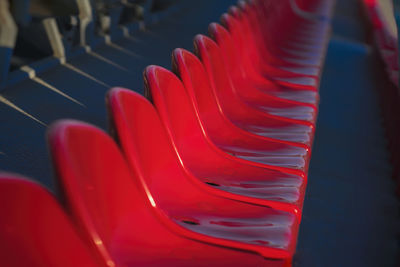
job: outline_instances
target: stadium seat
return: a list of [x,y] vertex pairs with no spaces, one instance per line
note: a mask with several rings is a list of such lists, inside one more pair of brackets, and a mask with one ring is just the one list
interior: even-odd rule
[[[314,19],[304,17],[296,13],[289,1],[282,1],[273,8],[265,7],[266,3],[262,1],[250,3],[241,1],[238,8],[233,7],[229,10],[242,22],[244,27],[250,30],[247,34],[251,35],[256,42],[255,44],[262,48],[264,52],[272,52],[279,53],[274,56],[284,56],[288,59],[293,58],[301,59],[318,60],[321,55],[322,44],[326,41],[328,32],[326,30],[326,23],[317,22],[316,24]],[[270,34],[276,34],[281,33],[273,38]],[[271,47],[274,51],[268,50]]]
[[[208,76],[210,83],[210,87],[218,101],[220,108],[232,122],[243,120],[242,117],[249,118],[251,113],[253,118],[254,117],[258,116],[262,122],[266,122],[263,116],[264,114],[257,109],[245,104],[235,92],[236,90],[235,86],[230,80],[225,62],[222,56],[221,50],[215,42],[209,38],[203,35],[197,35],[194,42],[196,54],[201,60]],[[272,118],[300,125],[299,129],[308,125],[309,129],[305,128],[305,132],[309,134],[307,141],[299,141],[296,137],[296,133],[291,132],[282,127],[281,132],[282,136],[292,134],[291,139],[286,139],[285,137],[273,136],[273,138],[289,141],[292,141],[306,144],[311,146],[311,144],[314,132],[314,123],[309,121],[300,120],[278,116],[273,114],[267,113],[270,116],[267,118]],[[202,93],[207,90],[196,90]],[[193,85],[193,89],[197,86]],[[298,134],[301,131],[297,131]]]
[[[291,26],[287,30],[281,24],[275,25],[270,21],[265,21],[264,14],[259,14],[263,9],[247,4],[242,4],[242,9],[235,7],[230,8],[230,12],[240,23],[239,27],[247,31],[242,33],[243,37],[248,41],[243,44],[250,56],[257,56],[256,61],[258,63],[256,66],[262,74],[272,78],[281,78],[283,77],[292,78],[304,76],[314,78],[319,75],[318,68],[297,68],[297,73],[295,68],[281,68],[286,66],[290,66],[291,59],[299,61],[302,60],[312,60],[321,57],[321,53],[322,47],[314,44],[312,45],[306,44],[300,40],[292,40],[288,37],[285,41],[280,41],[281,35],[295,35],[297,39],[304,35],[297,32],[287,32],[293,31]],[[279,58],[284,64],[279,68],[274,68],[268,63],[272,60]],[[278,35],[273,38],[270,37],[279,29]],[[275,14],[269,14],[269,16],[275,17]],[[265,58],[258,58],[263,55]],[[273,77],[277,75],[280,77]]]
[[[314,86],[308,87],[305,89],[300,87],[302,85],[284,84],[279,84],[277,81],[268,79],[270,76],[274,77],[273,71],[271,74],[271,70],[268,70],[269,76],[264,77],[258,70],[254,68],[251,58],[258,58],[259,54],[257,57],[249,55],[249,50],[244,45],[244,38],[242,35],[244,30],[241,27],[239,21],[229,14],[223,14],[221,19],[223,24],[230,32],[235,43],[238,45],[241,62],[245,71],[245,76],[247,83],[263,92],[276,97],[301,102],[308,103],[317,106],[319,101],[318,93]],[[297,68],[296,64],[294,63],[283,65],[285,63],[277,62],[272,58],[265,56],[263,58],[270,64],[279,68],[288,69]],[[314,68],[317,66],[303,66],[306,68]]]
[[[169,140],[175,148],[172,153],[176,153],[180,160],[180,167],[185,169],[188,174],[188,180],[195,179],[197,186],[220,196],[234,199],[259,205],[267,206],[294,213],[300,217],[306,182],[302,176],[286,173],[280,171],[259,167],[252,166],[230,159],[212,151],[208,143],[196,142],[191,145],[181,145],[185,140]],[[134,109],[134,105],[138,96],[126,89],[115,88],[110,91],[108,96],[109,100],[109,111],[112,117],[121,116],[126,117],[131,120],[135,119],[129,117],[130,109]],[[163,74],[156,73],[163,70],[156,67],[150,67],[145,71],[149,81],[149,86],[157,86],[153,84],[159,81],[154,76],[158,75],[158,79],[162,79]],[[128,132],[134,130],[127,124],[117,124],[116,132]],[[162,132],[160,132],[155,140],[162,140]]]
[[[206,132],[206,136],[222,149],[240,156],[242,151],[259,150],[259,156],[268,155],[273,160],[274,155],[280,157],[289,156],[286,159],[282,158],[282,163],[291,157],[297,161],[303,158],[307,160],[309,156],[309,149],[312,137],[313,127],[309,125],[298,123],[292,120],[266,114],[257,110],[245,109],[241,106],[237,106],[237,108],[230,109],[221,105],[218,100],[221,96],[216,97],[216,94],[221,94],[226,93],[232,95],[227,86],[221,86],[216,93],[210,85],[209,80],[202,64],[196,56],[186,50],[180,49],[175,49],[173,53],[173,69],[181,79],[184,87],[177,87],[173,89],[169,89],[168,93],[171,94],[175,91],[186,90],[189,98],[183,98],[178,101],[189,102],[186,104],[180,103],[180,109],[190,108],[198,114],[192,117],[194,121],[197,118]],[[304,170],[306,165],[305,161],[303,166],[296,167]],[[180,112],[175,107],[176,111],[171,110],[168,112]],[[167,105],[174,106],[173,101]],[[177,92],[174,94],[182,94],[182,92]],[[166,90],[161,86],[161,90]],[[276,164],[280,165],[279,160]],[[227,92],[219,92],[225,90]]]
[[39,185],[19,175],[8,173],[0,173],[0,210],[2,215],[0,221],[0,266],[21,267],[28,266],[32,267],[53,266],[67,267],[74,266],[85,266],[90,267],[107,266],[95,251],[89,248],[89,243],[84,242],[80,234],[74,226],[71,221],[57,201],[49,192]]
[[[215,40],[219,47],[224,60],[228,75],[231,81],[232,88],[234,88],[234,92],[241,101],[252,107],[273,115],[299,120],[303,120],[315,124],[317,111],[316,107],[310,104],[294,101],[284,99],[264,93],[247,82],[244,72],[243,66],[239,62],[237,47],[228,31],[223,27],[215,22],[209,25],[209,35]],[[271,83],[271,90],[281,90],[281,87]]]
[[[258,20],[257,24],[261,29],[262,38],[267,38],[275,48],[279,48],[277,45],[285,47],[290,46],[301,48],[300,51],[304,51],[304,48],[308,47],[308,50],[316,48],[318,53],[318,45],[323,45],[327,41],[329,34],[329,19],[325,17],[313,16],[309,13],[305,12],[295,4],[295,0],[284,0],[277,4],[272,1],[257,0],[250,3],[241,2],[239,6],[248,17],[248,13],[252,9]],[[275,34],[279,32],[281,34],[272,38],[271,34]],[[294,42],[298,42],[302,46],[297,46]],[[246,11],[246,5],[248,9]]]
[[121,124],[130,129],[114,132],[126,158],[129,163],[129,167],[114,141],[106,134],[97,128],[81,122],[69,120],[60,121],[51,127],[48,136],[54,164],[62,191],[72,215],[102,254],[110,255],[117,266],[225,266],[234,264],[236,266],[285,266],[291,259],[295,246],[298,227],[297,217],[293,214],[266,207],[262,207],[216,196],[198,187],[191,181],[186,178],[187,174],[179,164],[179,159],[172,151],[171,145],[165,135],[163,140],[157,137],[164,130],[152,105],[145,99],[136,94],[134,105],[123,107],[130,113],[126,114],[116,111],[121,107],[114,104],[115,99],[111,96],[108,101],[117,116],[112,115],[111,120],[116,129],[120,129]]
[[[250,42],[244,44],[248,49],[250,54],[267,56],[268,61],[274,62],[278,60],[284,66],[296,65],[301,66],[309,66],[320,67],[322,53],[328,32],[323,23],[314,24],[309,21],[302,18],[300,20],[288,5],[274,5],[274,8],[264,8],[245,3],[237,7],[231,7],[229,10],[230,14],[236,18],[240,23],[241,29],[247,31],[242,33]],[[313,76],[310,72],[309,76]],[[253,50],[258,48],[260,50]]]

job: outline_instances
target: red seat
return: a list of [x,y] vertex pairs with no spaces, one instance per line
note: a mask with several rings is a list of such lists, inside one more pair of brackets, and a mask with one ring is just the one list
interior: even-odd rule
[[0,173],[0,211],[2,215],[0,221],[0,266],[6,266],[23,267],[28,266],[32,267],[51,266],[63,266],[67,267],[74,266],[106,266],[96,252],[89,249],[88,243],[85,243],[65,213],[52,195],[38,184],[32,182],[21,176],[8,173]]
[[[324,26],[324,23],[310,23],[310,21],[299,17],[292,9],[290,4],[286,0],[263,9],[265,3],[261,1],[258,5],[242,4],[240,9],[236,7],[231,7],[230,12],[241,24],[242,29],[248,31],[242,33],[250,41],[244,44],[250,53],[267,56],[265,63],[274,62],[280,62],[280,66],[298,66],[319,67],[321,63],[322,51],[327,38],[327,30]],[[314,75],[319,73],[315,73],[299,72],[302,74]]]
[[[315,90],[318,86],[321,65],[328,40],[328,23],[305,18],[295,13],[293,9],[294,1],[283,1],[278,3],[274,2],[272,6],[268,1],[255,1],[251,4],[241,1],[242,11],[235,7],[230,9],[231,14],[235,16],[240,22],[235,28],[237,32],[236,40],[240,45],[242,58],[249,76],[261,83],[263,79],[267,78],[282,86],[304,89]],[[303,98],[312,96],[311,92],[302,92],[296,91],[297,98],[291,98],[302,101],[299,96]],[[289,96],[283,95],[280,97],[294,97],[293,91]],[[306,102],[312,101],[312,98]]]
[[[289,64],[280,62],[270,57],[257,55],[250,55],[250,49],[247,49],[244,45],[246,39],[241,35],[246,31],[242,29],[241,25],[235,18],[228,14],[224,14],[221,19],[224,26],[225,25],[231,34],[234,41],[238,46],[238,54],[241,54],[240,60],[243,67],[245,78],[248,85],[258,89],[258,90],[269,95],[285,99],[311,104],[317,107],[319,99],[318,93],[314,85],[303,88],[301,84],[296,85],[280,83],[273,79],[267,79],[270,77],[278,77],[282,74],[275,74],[271,69],[267,69],[268,73],[264,77],[262,72],[254,67],[254,63],[250,60],[262,58],[275,68],[280,69],[291,69],[299,67],[294,63]],[[307,68],[321,68],[314,66],[304,66]],[[253,51],[258,50],[253,47]],[[248,43],[252,43],[250,39]],[[318,69],[316,73],[320,73]]]
[[[305,12],[296,5],[296,1],[292,0],[284,0],[277,3],[273,1],[256,0],[249,3],[242,2],[241,7],[248,20],[252,21],[256,24],[250,25],[251,29],[256,29],[267,44],[275,49],[293,47],[297,47],[302,49],[291,52],[315,51],[311,54],[304,58],[319,56],[316,52],[322,48],[324,43],[328,41],[330,33],[329,32],[330,24],[328,19],[320,16],[315,16],[310,13]],[[307,7],[316,6],[320,4],[315,1],[307,1]],[[327,11],[331,10],[331,4],[326,5]]]
[[[209,33],[217,43],[223,56],[228,75],[232,83],[231,85],[239,99],[248,105],[273,115],[294,119],[307,121],[311,123],[315,124],[317,111],[316,107],[312,105],[280,98],[264,93],[258,89],[248,84],[245,78],[244,71],[239,61],[237,51],[237,47],[229,33],[224,27],[216,23],[212,23],[209,27]],[[279,86],[273,84],[271,89],[280,90]]]
[[[196,182],[197,186],[221,196],[255,204],[267,206],[294,213],[300,217],[302,204],[304,197],[306,180],[301,176],[285,173],[280,171],[253,166],[225,157],[219,153],[215,153],[207,142],[202,138],[198,143],[193,140],[193,133],[188,133],[187,137],[192,138],[193,144],[189,146],[185,142],[187,138],[182,138],[182,140],[173,140],[175,151],[171,153],[177,153],[180,159],[181,167],[185,168],[189,175],[187,178],[201,180]],[[130,108],[134,106],[136,96],[131,91],[116,88],[111,91],[108,98],[112,98],[114,104],[109,106],[110,111],[114,116],[123,116],[127,117],[130,111],[124,109],[125,107]],[[165,75],[159,67],[149,67],[146,71],[146,76],[150,87],[158,86],[157,84]],[[119,132],[129,132],[132,128],[121,124],[117,130]],[[159,137],[152,142],[161,142],[156,140],[163,139]],[[159,99],[158,95],[154,95],[154,99]],[[125,105],[121,105],[122,101]]]
[[[158,110],[161,105],[167,105],[165,119],[170,119],[173,124],[183,123],[181,113],[185,112],[193,125],[200,123],[204,131],[204,136],[221,149],[243,159],[263,164],[273,165],[279,167],[296,169],[306,171],[310,154],[309,146],[313,130],[309,125],[298,124],[289,119],[278,118],[258,111],[250,112],[239,106],[235,109],[229,110],[230,114],[226,112],[227,108],[218,103],[215,94],[210,86],[209,80],[202,64],[196,56],[183,49],[175,49],[173,55],[173,64],[175,71],[181,78],[185,87],[177,85],[173,88],[168,88],[168,82],[162,81],[166,84],[151,90],[167,90],[168,94],[188,96],[179,98],[166,98],[167,93],[163,94],[164,99],[155,104]],[[170,74],[170,80],[174,79],[174,75]],[[175,130],[176,125],[172,125],[172,131]],[[202,131],[197,126],[194,130]],[[222,87],[218,90],[228,90]],[[179,102],[179,108],[176,107]]]
[[[108,102],[112,109],[111,120],[118,132],[114,132],[130,165],[129,169],[117,146],[110,137],[100,130],[90,125],[74,121],[62,121],[51,127],[49,139],[53,160],[66,201],[72,214],[102,253],[110,256],[117,266],[238,266],[261,265],[282,266],[290,261],[295,246],[298,224],[294,214],[265,207],[255,206],[217,196],[199,188],[187,178],[187,174],[180,166],[176,154],[172,153],[169,141],[165,135],[161,134],[164,130],[155,110],[149,102],[134,92],[133,101],[124,102],[126,98],[114,99],[121,95],[111,93]],[[120,107],[128,113],[120,112]],[[267,257],[265,261],[260,255]]]
[[[220,50],[218,46],[214,41],[207,37],[199,34],[195,39],[195,49],[205,68],[210,82],[210,86],[204,85],[201,87],[195,81],[199,75],[200,69],[197,74],[192,66],[182,66],[180,72],[187,72],[192,81],[188,81],[182,77],[184,84],[188,87],[193,87],[198,100],[206,97],[199,94],[204,94],[208,91],[213,91],[214,95],[218,101],[216,102],[219,106],[219,110],[215,107],[215,112],[220,111],[235,124],[248,131],[261,135],[281,140],[299,143],[311,146],[314,133],[314,127],[313,122],[301,120],[297,120],[270,114],[267,115],[259,110],[245,104],[235,92],[236,90],[235,86],[230,79]],[[185,61],[196,60],[183,55]],[[278,120],[284,121],[283,125],[275,122]],[[252,128],[258,128],[254,132]],[[199,101],[199,108],[202,105]]]
[[[231,8],[232,15],[235,15],[244,24],[243,26],[250,30],[247,34],[252,36],[257,45],[265,52],[278,53],[274,56],[283,56],[287,59],[291,59],[318,60],[320,56],[321,49],[327,35],[326,23],[316,22],[309,18],[305,18],[295,12],[293,1],[287,1],[283,0],[278,3],[268,4],[264,1],[253,1],[252,3],[241,1],[240,7],[242,12],[238,13],[238,8]],[[272,37],[275,34],[279,34]]]

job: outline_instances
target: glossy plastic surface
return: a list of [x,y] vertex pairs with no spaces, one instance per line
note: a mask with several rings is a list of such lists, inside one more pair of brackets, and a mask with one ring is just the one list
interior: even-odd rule
[[[107,261],[120,266],[211,266],[224,266],[235,263],[239,266],[276,264],[281,267],[289,261],[294,249],[297,228],[296,217],[292,214],[268,208],[253,206],[239,202],[214,196],[196,187],[186,179],[175,154],[168,153],[161,142],[154,142],[157,134],[163,130],[154,109],[149,102],[135,93],[135,103],[123,108],[129,112],[124,114],[118,110],[126,103],[113,98],[119,95],[111,93],[108,100],[112,111],[112,120],[120,143],[131,168],[128,167],[117,146],[110,137],[95,127],[77,121],[61,121],[52,127],[49,134],[50,145],[55,165],[63,191],[72,214],[89,236]],[[280,260],[266,260],[254,253]],[[169,144],[166,139],[164,144]]]
[[[300,176],[269,169],[253,166],[232,160],[219,154],[212,150],[207,142],[194,143],[190,145],[186,143],[190,137],[192,141],[197,134],[193,132],[185,138],[181,140],[172,140],[174,150],[168,151],[168,153],[177,153],[179,157],[180,168],[184,168],[187,173],[186,178],[195,182],[197,186],[213,194],[242,201],[271,207],[291,212],[300,217],[302,204],[304,197],[306,180]],[[164,76],[163,69],[156,67],[149,67],[146,71],[146,79],[149,87],[158,87],[158,83],[163,84],[162,77]],[[115,101],[133,102],[131,105],[127,104],[125,106],[133,106],[135,101],[133,94],[126,90],[120,90],[114,89],[112,94],[121,95]],[[161,135],[167,132],[160,132],[155,137],[153,142],[159,143],[168,138]],[[159,101],[159,94],[164,92],[153,92],[153,98],[155,102]],[[121,112],[127,113],[129,112],[121,109]],[[147,119],[156,120],[151,118],[149,114]],[[164,145],[167,149],[169,145]]]
[[[264,1],[258,1],[258,6],[249,4],[247,10],[241,6],[245,14],[252,11],[251,15],[258,19],[258,26],[260,34],[264,41],[272,42],[273,48],[277,49],[281,46],[290,50],[276,50],[281,52],[288,51],[288,63],[295,58],[304,60],[302,61],[293,61],[296,65],[301,66],[316,64],[320,63],[319,59],[321,55],[319,53],[329,34],[327,31],[329,24],[325,19],[310,16],[299,9],[297,9],[292,0],[289,1],[282,1],[282,5],[277,5],[272,10]],[[273,27],[281,27],[285,32],[276,39],[268,35],[268,31],[274,30],[270,33],[276,34],[279,30]],[[259,26],[263,23],[270,23],[264,29]],[[303,52],[310,52],[316,48],[315,54]],[[273,16],[271,19],[264,16],[266,15]],[[293,53],[296,49],[298,53]],[[282,13],[274,13],[278,11]]]
[[[225,115],[216,102],[216,98],[210,86],[208,78],[202,64],[196,56],[183,49],[176,49],[173,54],[173,65],[175,70],[181,78],[185,87],[178,82],[175,87],[167,89],[168,84],[165,80],[158,90],[169,90],[162,95],[172,94],[176,97],[167,98],[155,104],[159,110],[163,104],[168,107],[166,114],[172,124],[171,131],[176,131],[177,124],[182,123],[183,112],[187,116],[186,120],[192,120],[191,124],[194,131],[198,131],[207,139],[221,149],[245,160],[269,165],[266,167],[273,167],[290,168],[305,171],[308,164],[310,150],[307,145],[298,143],[279,140],[274,135],[278,137],[295,138],[300,136],[305,138],[305,144],[309,139],[307,131],[312,132],[311,126],[301,125],[280,119],[272,118],[261,112],[252,113],[238,109],[233,120]],[[169,80],[174,81],[174,76],[169,74]],[[187,96],[177,99],[177,95]],[[204,132],[197,126],[199,122]]]
[[[221,19],[223,25],[225,25],[231,34],[234,41],[238,47],[238,54],[242,56],[239,57],[243,67],[245,78],[248,84],[256,88],[262,92],[272,96],[299,102],[308,103],[317,106],[319,99],[318,92],[312,87],[306,90],[292,85],[284,84],[268,79],[268,77],[264,77],[260,71],[256,69],[251,61],[251,58],[258,58],[260,55],[251,55],[249,54],[251,50],[244,45],[252,42],[245,42],[245,37],[242,36],[245,29],[242,29],[241,23],[232,16],[228,14],[224,14]],[[289,68],[296,67],[295,64],[285,64],[281,62],[277,62],[272,58],[265,56],[262,57],[270,64],[279,68]],[[268,72],[271,77],[275,77],[274,73],[269,70]],[[253,49],[253,51],[257,49]]]
[[54,266],[66,267],[75,266],[83,266],[87,267],[94,266],[105,266],[96,253],[89,249],[88,243],[85,243],[55,198],[47,191],[42,187],[34,183],[19,175],[8,173],[0,173],[0,211],[2,215],[0,221],[0,250],[1,266],[25,267]]
[[[230,12],[240,23],[234,25],[223,17],[223,21],[234,35],[235,40],[240,48],[243,63],[248,74],[253,79],[260,81],[267,78],[283,86],[293,88],[314,90],[318,87],[321,64],[323,60],[329,32],[329,24],[319,18],[311,17],[298,9],[294,1],[284,1],[278,2],[264,1],[240,2],[239,7],[231,7]],[[317,99],[307,99],[307,102],[312,103]],[[308,98],[313,96],[308,91]],[[307,93],[303,92],[300,94],[304,94],[303,99]]]
[[[240,23],[239,28],[246,31],[241,33],[247,42],[243,42],[243,47],[247,49],[247,54],[251,56],[264,56],[268,61],[264,62],[262,57],[258,59],[258,65],[259,71],[263,71],[264,64],[269,62],[276,63],[280,62],[278,66],[283,67],[288,66],[293,68],[298,67],[297,76],[302,75],[306,75],[312,77],[318,75],[318,72],[312,72],[306,71],[313,67],[319,67],[321,59],[321,51],[325,32],[320,28],[323,23],[311,24],[307,21],[298,17],[292,10],[291,5],[287,3],[289,1],[281,1],[281,3],[263,8],[265,3],[261,2],[257,5],[253,5],[245,3],[240,5],[241,9],[234,7],[230,8],[230,12]],[[304,81],[312,82],[312,79],[301,79]],[[296,79],[292,79],[293,83],[297,83]],[[296,77],[294,72],[291,76]],[[302,67],[309,67],[302,70]],[[323,35],[316,35],[319,33]]]
[[[216,23],[212,23],[209,27],[209,32],[220,48],[221,53],[223,57],[229,78],[231,79],[233,91],[239,98],[243,102],[252,107],[273,115],[299,120],[303,120],[315,124],[317,110],[315,106],[300,102],[283,99],[265,93],[253,86],[247,82],[245,72],[242,65],[239,60],[237,51],[239,50],[235,42],[234,43],[230,34],[224,27]],[[270,83],[268,86],[273,90],[280,90],[280,88],[277,84]],[[222,98],[221,101],[225,101]]]
[[[224,59],[217,44],[209,38],[199,34],[195,39],[196,52],[201,60],[204,66],[210,82],[209,85],[205,82],[201,84],[197,81],[201,80],[201,71],[193,67],[194,63],[189,66],[188,61],[198,61],[186,52],[181,52],[182,62],[181,72],[183,82],[187,88],[193,88],[198,99],[202,99],[200,96],[211,90],[213,95],[217,100],[215,103],[219,106],[215,111],[219,110],[231,121],[243,129],[261,135],[285,141],[300,143],[311,146],[314,131],[314,127],[313,123],[306,121],[292,119],[271,114],[266,114],[244,103],[235,91],[237,91],[228,74]],[[186,75],[192,80],[185,79]],[[201,109],[200,100],[199,105]]]

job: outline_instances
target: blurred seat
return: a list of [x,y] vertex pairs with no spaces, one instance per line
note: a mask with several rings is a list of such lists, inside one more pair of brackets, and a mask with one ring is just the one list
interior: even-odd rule
[[[306,180],[301,176],[282,172],[276,170],[253,166],[230,159],[212,151],[207,143],[197,142],[189,146],[181,146],[185,140],[172,140],[174,151],[164,152],[160,151],[161,154],[172,153],[176,153],[180,160],[180,168],[184,168],[187,173],[186,179],[191,180],[195,179],[195,184],[199,187],[212,193],[223,197],[230,198],[259,205],[267,206],[294,213],[301,217],[301,209],[305,191]],[[134,109],[137,96],[129,90],[115,88],[110,93],[108,98],[113,100],[109,102],[109,110],[112,117],[123,116],[130,120],[134,119],[128,117],[130,109]],[[146,75],[150,87],[158,86],[157,84],[165,75],[162,68],[153,66],[146,69]],[[119,133],[133,131],[129,124],[118,124],[116,131]],[[169,136],[162,137],[163,131],[154,135],[153,142],[158,143],[162,142],[164,137],[167,141]],[[154,119],[147,115],[147,119],[158,120]],[[167,148],[170,145],[163,145]],[[158,97],[156,93],[153,97]]]
[[[182,80],[184,87],[178,84],[171,89],[165,81],[165,85],[160,84],[158,90],[164,90],[163,100],[155,104],[158,110],[163,105],[167,106],[165,118],[171,120],[173,132],[179,123],[187,123],[189,119],[193,125],[200,124],[202,129],[193,126],[193,130],[204,131],[203,136],[218,147],[227,152],[250,162],[257,162],[272,167],[297,169],[304,172],[307,168],[310,155],[310,149],[309,145],[313,129],[308,125],[298,124],[288,119],[278,118],[256,110],[252,112],[238,108],[227,113],[221,103],[217,103],[215,95],[210,86],[208,77],[200,60],[194,55],[184,49],[175,49],[173,53],[173,68]],[[166,94],[173,94],[175,98],[167,98]],[[182,122],[182,112],[187,117]],[[178,94],[186,97],[177,98]],[[175,79],[171,73],[170,80]],[[218,88],[218,90],[225,90],[228,88]],[[150,88],[154,90],[158,88]]]
[[[299,175],[304,175],[304,170],[308,164],[309,154],[308,156],[309,149],[299,146],[292,146],[285,143],[273,142],[268,142],[268,138],[259,137],[251,134],[232,125],[225,119],[214,113],[201,114],[195,110],[197,106],[196,102],[191,101],[181,82],[169,71],[160,67],[152,66],[147,69],[145,74],[146,88],[165,125],[169,132],[172,141],[183,145],[178,148],[187,153],[195,151],[200,151],[198,157],[208,158],[219,157],[224,157],[236,162],[271,169],[277,170]],[[201,121],[200,116],[203,118],[217,117],[215,121],[210,121],[212,128],[207,128]],[[150,75],[153,72],[158,75]],[[216,136],[211,136],[211,134],[216,134]],[[291,150],[292,154],[287,151]]]
[[[243,67],[239,60],[237,51],[238,49],[231,36],[225,28],[215,22],[209,25],[209,35],[215,40],[219,47],[224,60],[228,75],[233,89],[233,93],[236,94],[239,99],[251,107],[256,108],[269,114],[292,119],[308,121],[309,122],[315,124],[317,111],[316,107],[310,104],[280,98],[265,93],[248,83],[246,79]],[[270,90],[282,90],[280,86],[271,83]]]
[[[242,36],[245,30],[240,27],[242,27],[240,22],[232,16],[228,14],[223,14],[221,19],[223,24],[230,32],[234,41],[238,46],[238,54],[241,55],[241,63],[245,72],[245,77],[248,84],[269,95],[285,99],[311,104],[317,107],[319,100],[318,93],[314,85],[303,88],[302,83],[298,84],[290,84],[280,83],[275,79],[269,77],[278,77],[271,70],[265,71],[269,74],[264,77],[260,70],[255,69],[255,63],[252,62],[252,59],[256,60],[260,58],[260,55],[250,55],[250,50],[244,46],[246,38]],[[277,68],[294,70],[292,69],[300,67],[294,63],[287,64],[280,62],[272,57],[263,54],[263,59],[270,65]],[[318,67],[314,66],[303,66],[308,69]],[[245,43],[250,44],[252,40],[249,40]],[[258,49],[253,48],[253,51]]]
[[[254,3],[241,2],[240,6],[230,8],[230,13],[242,23],[242,28],[250,32],[243,32],[244,36],[250,37],[255,48],[262,49],[259,51],[252,51],[256,53],[264,54],[274,59],[280,58],[285,65],[290,65],[292,61],[301,66],[308,65],[313,61],[317,66],[321,55],[321,51],[323,47],[324,39],[327,35],[326,29],[322,27],[320,23],[314,25],[308,20],[301,18],[301,21],[292,9],[291,5],[287,3],[289,1],[283,1],[279,4],[272,7],[264,8],[265,2]],[[304,72],[311,77],[316,74]]]
[[309,65],[313,60],[315,65],[319,65],[323,50],[329,36],[329,30],[330,26],[328,21],[308,16],[300,13],[300,10],[295,10],[296,6],[293,0],[282,0],[279,4],[273,3],[273,6],[267,1],[260,0],[249,3],[242,1],[240,6],[240,13],[237,8],[233,8],[229,11],[235,16],[251,31],[247,34],[253,34],[254,39],[262,41],[255,43],[261,48],[263,53],[274,53],[275,57],[280,57],[284,56],[286,60],[282,60],[287,64],[294,59],[301,59],[296,63],[300,65]]
[[88,243],[85,243],[55,198],[41,186],[19,175],[8,173],[0,173],[0,210],[2,215],[0,221],[0,248],[1,266],[14,266],[18,267],[27,266],[33,267],[46,266],[88,266],[106,266],[97,254],[90,249]]
[[[190,86],[194,88],[197,98],[200,99],[199,94],[204,94],[208,91],[212,91],[210,97],[213,95],[217,100],[216,102],[222,112],[230,121],[244,129],[257,134],[281,140],[304,144],[311,147],[314,131],[314,125],[312,122],[288,118],[264,112],[247,105],[235,94],[236,88],[229,78],[226,66],[219,47],[213,40],[203,35],[197,35],[194,42],[196,53],[201,60],[208,76],[210,82],[208,86],[199,87],[201,85],[192,82]],[[193,81],[195,80],[195,75],[201,75],[194,73],[189,66],[186,71],[191,75]],[[283,121],[285,123],[280,127],[277,122]],[[252,131],[252,127],[257,127],[258,131]],[[184,84],[188,83],[183,78]],[[218,112],[217,107],[214,111]],[[289,129],[285,127],[289,125]]]
[[[193,182],[186,178],[187,174],[179,165],[178,158],[171,150],[167,137],[163,134],[165,140],[159,140],[157,136],[164,131],[155,110],[147,100],[135,93],[133,101],[115,103],[115,94],[111,93],[107,103],[112,107],[111,121],[117,130],[115,133],[130,167],[129,168],[117,146],[109,136],[93,126],[80,122],[68,120],[59,122],[51,127],[48,136],[54,164],[66,203],[79,226],[88,234],[101,253],[110,255],[117,266],[225,266],[229,265],[242,266],[276,266],[283,266],[289,262],[294,251],[298,226],[296,215],[265,207],[255,206],[214,195],[196,186]],[[120,107],[128,113],[119,112]]]

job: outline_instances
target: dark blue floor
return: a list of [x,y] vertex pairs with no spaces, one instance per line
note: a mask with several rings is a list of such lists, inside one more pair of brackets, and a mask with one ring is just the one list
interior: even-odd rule
[[312,158],[309,173],[309,178],[297,253],[294,262],[296,266],[397,266],[398,252],[399,248],[397,238],[399,230],[399,204],[394,193],[395,185],[391,178],[391,168],[378,101],[378,91],[381,86],[385,86],[383,71],[373,50],[366,43],[366,35],[359,8],[355,1],[338,1],[334,24],[333,36],[329,46],[320,89],[321,97],[320,110]]

